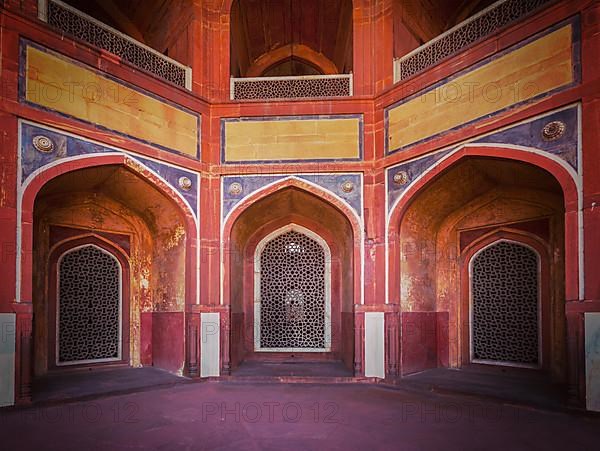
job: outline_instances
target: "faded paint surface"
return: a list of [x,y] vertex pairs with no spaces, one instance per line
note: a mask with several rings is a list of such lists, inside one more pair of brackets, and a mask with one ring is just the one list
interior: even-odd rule
[[224,162],[245,161],[265,161],[349,159],[360,159],[361,148],[361,122],[359,118],[310,118],[287,119],[283,117],[275,120],[245,119],[241,120],[226,120],[222,122],[224,140],[222,144],[224,148]]
[[404,312],[401,314],[402,328],[402,332],[401,336],[402,342],[401,347],[402,355],[401,366],[403,375],[417,372],[432,368],[436,368],[438,365],[437,316],[438,312]]
[[388,110],[388,150],[393,151],[413,144],[487,115],[570,84],[574,81],[572,45],[573,25],[567,25],[528,44],[464,74],[424,94]]
[[[294,177],[301,180],[305,180],[322,187],[338,196],[347,202],[356,212],[359,217],[363,216],[363,182],[360,174],[355,173],[315,174],[295,174]],[[222,217],[225,218],[244,198],[266,186],[275,183],[288,177],[288,175],[245,175],[227,176],[222,178],[223,188],[223,200]],[[242,187],[242,192],[238,194],[229,193],[229,188],[232,183],[239,183]],[[353,187],[351,192],[344,191],[343,187],[346,182],[352,183]]]
[[184,342],[183,338],[184,334],[184,314],[182,310],[181,312],[154,312],[152,322],[152,365],[156,367],[161,368],[182,376],[185,358]]
[[[140,366],[143,360],[150,360],[148,353],[151,349],[157,366],[179,373],[183,365],[183,313],[185,302],[185,245],[186,239],[181,217],[169,200],[135,174],[120,166],[107,166],[76,171],[53,179],[42,190],[37,198],[34,217],[35,229],[34,240],[34,310],[38,318],[46,318],[48,314],[45,280],[46,265],[51,247],[58,243],[50,243],[50,230],[54,225],[80,230],[79,235],[101,232],[129,236],[129,260],[131,280],[123,282],[130,284],[129,321],[130,330],[124,332],[129,347],[130,365]],[[37,321],[35,333],[35,373],[39,375],[47,372],[48,358],[48,344],[53,338],[48,336],[48,326],[46,321]],[[181,315],[175,326],[169,319],[166,324],[158,312]],[[160,317],[141,323],[141,312],[153,312]],[[148,347],[147,338],[142,350],[142,336],[160,340],[160,345]],[[164,327],[173,333],[169,338],[154,330]],[[153,330],[141,330],[144,323]],[[181,352],[175,352],[179,345]]]
[[26,52],[26,78],[25,97],[27,101],[58,112],[149,142],[195,157],[198,152],[198,120],[197,116],[115,81],[95,71],[86,68],[70,59],[27,45]]

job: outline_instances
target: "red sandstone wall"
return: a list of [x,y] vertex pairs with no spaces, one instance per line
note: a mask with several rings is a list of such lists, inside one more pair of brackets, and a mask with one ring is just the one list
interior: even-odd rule
[[[173,41],[176,55],[186,54],[194,69],[194,91],[190,94],[142,74],[98,51],[62,38],[35,21],[31,22],[12,13],[25,4],[29,10],[25,12],[33,18],[35,2],[4,1],[8,12],[2,11],[2,48],[0,112],[1,151],[0,232],[5,237],[0,268],[6,280],[15,281],[16,177],[17,117],[45,123],[103,142],[185,166],[203,173],[201,206],[203,212],[202,243],[203,257],[201,305],[216,305],[220,298],[219,275],[221,258],[216,251],[220,244],[218,175],[226,173],[262,171],[266,168],[239,166],[219,167],[219,122],[222,117],[240,116],[363,113],[365,123],[365,161],[356,163],[299,164],[294,166],[274,164],[266,170],[274,172],[363,171],[365,175],[364,230],[367,241],[365,248],[365,301],[367,305],[381,308],[385,299],[385,194],[383,182],[383,168],[574,102],[582,102],[583,165],[586,175],[600,172],[598,153],[600,109],[598,97],[600,71],[595,54],[600,42],[600,7],[591,0],[563,1],[518,25],[491,37],[458,56],[407,82],[391,87],[392,19],[390,1],[380,1],[375,8],[367,0],[354,1],[355,34],[354,49],[355,97],[351,99],[238,104],[228,103],[229,72],[229,2],[206,1],[196,8],[186,33],[194,38],[187,48],[181,39]],[[492,119],[486,119],[438,137],[408,151],[384,157],[384,107],[516,43],[576,13],[581,14],[583,80],[580,84],[527,105],[505,111]],[[17,95],[19,48],[19,37],[24,37],[56,50],[202,114],[202,156],[200,161],[191,160],[19,102]],[[583,363],[582,344],[577,341],[581,336],[582,312],[599,310],[600,284],[594,274],[600,249],[600,236],[595,231],[600,229],[600,180],[596,177],[586,177],[583,182],[585,237],[585,264],[588,269],[582,302],[567,302],[568,337],[572,341],[568,361],[571,380],[580,380]],[[11,283],[0,284],[0,311],[17,311],[24,320],[23,328],[30,324],[31,304],[14,305],[14,288]],[[415,307],[426,312],[434,310],[439,299],[441,305],[449,305],[443,286],[438,291],[424,285],[414,296]],[[429,275],[420,259],[403,262],[409,273]],[[400,303],[401,286],[392,279],[390,303]],[[576,285],[577,275],[573,267],[565,270],[569,286]],[[427,243],[434,242],[433,227],[422,230]],[[576,252],[575,243],[569,238],[564,246],[571,252]],[[342,298],[351,300],[354,295],[348,288]],[[415,240],[418,233],[413,230],[406,237]],[[25,272],[23,280],[32,280],[33,274]],[[394,275],[396,262],[391,262],[390,273]],[[429,269],[440,266],[431,259]],[[25,249],[26,258],[32,249]]]
[[152,362],[153,366],[175,373],[181,374],[185,363],[184,316],[184,312],[154,312],[152,318]]

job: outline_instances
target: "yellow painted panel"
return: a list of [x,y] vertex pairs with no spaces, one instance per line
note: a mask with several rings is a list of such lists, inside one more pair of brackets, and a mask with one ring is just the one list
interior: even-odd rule
[[394,150],[407,146],[487,115],[500,111],[511,106],[572,83],[573,81],[572,25],[567,25],[518,49],[513,51],[407,102],[389,110],[388,123],[388,149]]
[[26,100],[50,109],[130,136],[193,156],[197,156],[198,140],[198,124],[196,116],[110,79],[94,71],[83,67],[66,58],[28,46],[27,50],[26,79]]
[[231,121],[225,121],[225,161],[299,160],[342,159],[355,159],[360,157],[360,122],[358,118],[323,118],[321,119],[298,119]]

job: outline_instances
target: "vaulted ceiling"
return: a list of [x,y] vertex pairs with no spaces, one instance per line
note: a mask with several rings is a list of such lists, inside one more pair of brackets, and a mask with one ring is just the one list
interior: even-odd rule
[[284,72],[293,71],[295,76],[316,73],[340,73],[349,72],[352,68],[352,0],[234,0],[231,13],[231,52],[232,74],[239,76],[258,76],[267,73],[271,75],[291,75]]
[[184,29],[191,17],[193,0],[65,0],[68,4],[112,27],[161,52],[165,52],[168,48],[177,32]]
[[393,0],[394,18],[394,56],[400,57],[417,47],[439,35],[473,15],[481,11],[498,0]]
[[[231,13],[231,67],[233,76],[288,75],[306,75],[316,73],[346,73],[352,71],[352,0],[234,0]],[[394,56],[401,56],[435,37],[495,2],[497,0],[393,0],[394,28]]]
[[[353,0],[233,0],[231,11],[231,76],[298,75],[346,73],[352,71],[352,16]],[[167,52],[180,31],[184,29],[191,17],[195,0],[65,0],[72,6],[162,52]],[[399,57],[426,42],[488,6],[496,0],[392,0],[394,20],[394,56]]]

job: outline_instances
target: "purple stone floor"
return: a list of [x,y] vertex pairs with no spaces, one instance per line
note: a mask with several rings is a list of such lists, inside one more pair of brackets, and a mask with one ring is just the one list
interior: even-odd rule
[[600,442],[600,419],[594,416],[551,412],[529,408],[522,408],[472,397],[390,389],[362,384],[324,385],[302,384],[261,384],[226,382],[207,382],[182,384],[91,400],[19,409],[0,410],[0,437],[2,450],[125,450],[146,449],[169,450],[412,450],[597,450]]
[[328,362],[317,362],[313,363],[307,362],[298,363],[282,362],[262,362],[246,361],[233,371],[231,375],[247,377],[245,376],[272,377],[284,376],[307,377],[352,377],[352,372],[345,367],[343,363],[338,361]]
[[412,388],[424,391],[435,391],[439,393],[455,394],[493,398],[500,401],[519,405],[532,406],[549,410],[563,410],[567,408],[568,403],[566,386],[553,384],[545,375],[533,375],[529,373],[525,375],[507,374],[498,371],[472,370],[462,370],[443,368],[437,368],[406,376],[399,381],[404,388]]
[[118,394],[189,382],[186,378],[179,377],[166,371],[151,367],[136,368],[124,367],[64,372],[35,379],[33,385],[33,403],[54,403],[67,400],[93,398],[103,394]]

